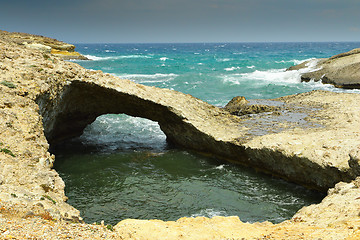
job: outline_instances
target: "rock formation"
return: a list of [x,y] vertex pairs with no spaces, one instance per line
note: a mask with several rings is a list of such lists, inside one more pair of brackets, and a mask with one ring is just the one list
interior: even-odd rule
[[46,54],[54,55],[66,60],[76,59],[77,60],[88,60],[86,57],[75,51],[75,46],[71,44],[66,43],[47,37],[30,34],[25,33],[9,32],[0,30],[0,39],[7,41],[10,41],[17,44],[25,46],[27,48],[38,50]]
[[[325,191],[341,181],[352,182],[338,184],[321,204],[302,209],[292,220],[276,225],[270,223],[254,224],[241,223],[238,218],[213,218],[181,219],[175,222],[124,220],[114,228],[119,237],[145,239],[162,235],[164,239],[173,237],[198,238],[194,231],[200,234],[207,232],[206,238],[238,238],[284,237],[284,231],[294,237],[301,233],[305,236],[327,238],[329,234],[347,236],[360,233],[355,224],[359,222],[358,212],[359,204],[356,195],[360,195],[357,176],[360,172],[360,115],[360,94],[344,94],[322,91],[316,91],[269,100],[240,101],[242,107],[248,104],[256,106],[253,111],[244,111],[237,117],[227,111],[211,105],[189,95],[171,90],[145,86],[98,71],[87,70],[72,62],[66,62],[53,55],[44,55],[44,49],[37,50],[18,43],[18,38],[2,37],[0,43],[0,220],[8,212],[16,211],[16,215],[21,217],[38,216],[81,222],[80,212],[65,202],[64,183],[52,167],[55,157],[48,152],[49,145],[68,138],[80,135],[85,127],[100,115],[108,113],[124,113],[157,121],[169,140],[178,145],[201,152],[209,153],[238,164],[251,166],[260,170],[309,187]],[[315,220],[328,209],[330,203],[341,204],[344,208],[331,207],[327,218]]]
[[[324,59],[318,59],[316,63],[315,70],[313,71],[302,73],[301,80],[307,82],[311,80],[318,81],[322,80],[322,83],[333,84],[335,87],[351,89],[360,89],[360,48],[358,48],[345,53],[343,53]],[[309,63],[315,60],[311,60],[295,66],[289,68],[288,70],[297,70],[301,69],[306,68]]]

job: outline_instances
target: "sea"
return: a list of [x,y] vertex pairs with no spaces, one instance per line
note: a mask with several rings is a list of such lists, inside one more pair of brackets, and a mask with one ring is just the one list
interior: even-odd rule
[[[276,223],[290,219],[301,207],[320,202],[325,195],[262,173],[246,167],[221,161],[214,156],[205,155],[170,145],[157,123],[143,118],[132,117],[122,114],[110,114],[100,116],[86,128],[81,136],[52,147],[51,151],[56,155],[55,168],[66,183],[65,193],[69,198],[68,203],[80,210],[85,221],[89,223],[104,221],[109,224],[114,224],[126,218],[145,219],[177,220],[182,217],[192,217],[237,216],[244,222],[270,221]],[[89,58],[91,61],[73,61],[88,69],[98,70],[145,85],[171,89],[192,95],[218,107],[224,107],[234,96],[243,96],[248,99],[268,99],[315,90],[325,90],[339,92],[360,93],[360,91],[340,89],[320,82],[301,82],[300,75],[303,71],[315,71],[317,58],[324,58],[360,47],[360,42],[316,42],[276,43],[187,43],[105,44],[75,44],[77,51]],[[287,71],[285,69],[305,61],[310,61],[306,69],[297,71]]]

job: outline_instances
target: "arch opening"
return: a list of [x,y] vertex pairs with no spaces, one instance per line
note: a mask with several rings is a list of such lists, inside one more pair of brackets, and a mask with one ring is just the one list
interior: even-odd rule
[[144,118],[136,117],[132,117],[125,114],[107,114],[97,117],[95,121],[85,127],[83,131],[82,135],[62,142],[59,146],[55,145],[54,149],[61,147],[67,147],[71,149],[71,145],[75,145],[75,148],[81,145],[83,150],[88,149],[89,152],[102,153],[106,153],[134,151],[141,151],[162,152],[169,148],[169,144],[166,140],[166,136],[162,131],[158,123]]

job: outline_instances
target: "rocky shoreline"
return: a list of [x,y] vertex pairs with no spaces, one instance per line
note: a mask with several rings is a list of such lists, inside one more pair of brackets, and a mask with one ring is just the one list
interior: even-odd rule
[[[317,91],[270,100],[234,101],[234,106],[223,109],[217,108],[191,96],[170,90],[144,86],[97,71],[87,70],[72,62],[66,62],[59,58],[55,52],[46,48],[28,48],[29,44],[45,45],[50,39],[25,34],[0,32],[0,199],[0,238],[8,239],[13,238],[63,239],[67,238],[100,239],[253,239],[355,239],[360,236],[359,218],[360,200],[359,177],[360,171],[360,95]],[[319,204],[303,208],[291,219],[280,224],[264,223],[242,223],[237,217],[193,218],[182,218],[175,222],[155,220],[123,220],[114,227],[81,223],[80,212],[66,203],[63,181],[52,167],[55,157],[48,152],[49,144],[81,134],[82,130],[98,116],[107,113],[124,113],[157,121],[169,140],[178,145],[201,152],[210,153],[232,162],[253,167],[260,170],[306,186],[328,192],[328,196]],[[17,36],[25,36],[36,41],[24,43],[24,39]],[[62,49],[53,45],[50,49]]]
[[298,70],[308,68],[309,64],[314,65],[312,70],[301,74],[301,80],[305,82],[314,81],[321,81],[325,84],[331,84],[338,88],[355,89],[360,89],[360,48],[357,48],[345,53],[341,53],[336,55],[329,58],[321,59],[310,60],[289,68],[288,71],[294,70]]

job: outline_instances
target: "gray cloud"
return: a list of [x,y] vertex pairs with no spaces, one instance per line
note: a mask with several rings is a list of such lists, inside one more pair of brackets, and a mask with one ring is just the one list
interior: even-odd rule
[[300,1],[278,0],[71,0],[56,1],[26,0],[4,0],[0,12],[0,28],[4,30],[30,32],[54,37],[70,42],[212,42],[245,41],[353,41],[359,39],[359,33],[353,29],[359,29],[360,17],[360,0],[306,0]]

